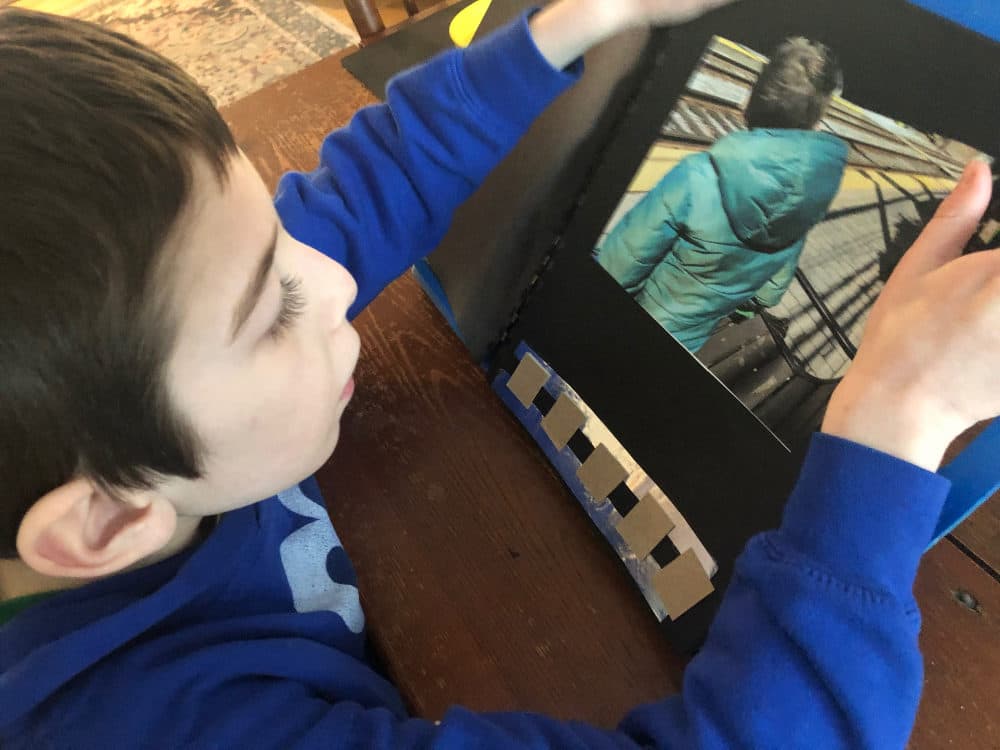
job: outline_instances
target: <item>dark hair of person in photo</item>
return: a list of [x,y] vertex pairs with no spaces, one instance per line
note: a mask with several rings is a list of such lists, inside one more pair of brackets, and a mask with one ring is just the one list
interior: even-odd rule
[[199,85],[174,64],[125,37],[72,19],[8,9],[0,11],[0,250],[0,446],[0,557],[16,557],[15,534],[29,506],[49,491],[81,474],[109,488],[147,489],[161,476],[197,477],[199,470],[199,441],[172,408],[164,384],[164,365],[171,347],[173,318],[167,302],[171,264],[161,251],[190,192],[194,156],[212,163],[221,182],[226,180],[226,164],[237,149],[229,129]]
[[745,114],[746,123],[751,128],[812,130],[824,115],[832,97],[843,90],[844,79],[838,58],[830,48],[819,42],[800,37],[786,39],[774,52],[769,63],[765,65],[753,90]]

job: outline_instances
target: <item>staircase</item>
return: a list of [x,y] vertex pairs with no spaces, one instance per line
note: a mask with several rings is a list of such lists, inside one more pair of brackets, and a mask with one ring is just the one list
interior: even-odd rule
[[[821,379],[809,374],[786,353],[784,343],[779,347],[776,336],[780,335],[781,322],[763,313],[744,321],[725,321],[696,356],[724,385],[788,446],[802,445],[820,426],[828,399],[839,381],[835,379]],[[815,331],[806,338],[818,338],[820,331]]]

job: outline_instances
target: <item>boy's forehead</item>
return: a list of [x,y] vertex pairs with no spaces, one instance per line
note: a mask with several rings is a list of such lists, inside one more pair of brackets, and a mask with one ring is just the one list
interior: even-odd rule
[[231,158],[225,180],[220,180],[214,168],[204,159],[195,159],[191,194],[187,205],[178,218],[178,225],[167,246],[173,267],[172,271],[182,330],[190,324],[213,329],[224,326],[272,236],[276,219],[270,197],[255,169],[241,153]]

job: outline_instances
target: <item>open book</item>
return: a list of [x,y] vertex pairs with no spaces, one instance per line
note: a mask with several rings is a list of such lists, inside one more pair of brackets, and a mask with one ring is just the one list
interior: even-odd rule
[[[553,106],[456,218],[451,233],[417,273],[510,407],[624,562],[664,628],[680,647],[694,647],[703,635],[747,538],[777,524],[809,437],[820,425],[827,401],[857,351],[869,312],[888,276],[971,160],[999,158],[1000,43],[903,0],[760,0],[740,3],[676,31],[633,32],[592,51],[583,81]],[[955,484],[936,537],[946,534],[1000,485],[1000,429],[997,423],[943,471]],[[1000,9],[985,17],[984,4],[926,2],[1000,36]],[[997,246],[1000,206],[995,204],[968,252]],[[497,0],[483,18],[489,28],[522,11],[529,3]],[[447,22],[414,31],[446,47]]]

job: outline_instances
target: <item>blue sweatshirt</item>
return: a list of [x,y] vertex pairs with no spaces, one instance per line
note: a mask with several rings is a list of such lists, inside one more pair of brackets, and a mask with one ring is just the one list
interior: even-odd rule
[[[525,713],[477,714],[455,707],[438,723],[409,717],[397,691],[366,661],[356,579],[312,479],[262,502],[225,514],[203,543],[165,561],[56,595],[22,612],[0,630],[0,746],[7,748],[401,748],[507,750],[514,748],[902,748],[912,728],[922,682],[922,664],[917,644],[919,616],[911,591],[921,552],[930,538],[948,488],[948,481],[888,456],[826,436],[817,435],[780,529],[753,539],[741,558],[707,643],[686,671],[683,694],[633,710],[614,731]],[[362,111],[348,128],[327,137],[316,172],[283,177],[275,202],[291,234],[348,265],[361,285],[358,309],[441,237],[451,215],[547,104],[573,81],[573,75],[552,70],[537,51],[523,19],[481,45],[447,54],[394,82],[385,105]]]

